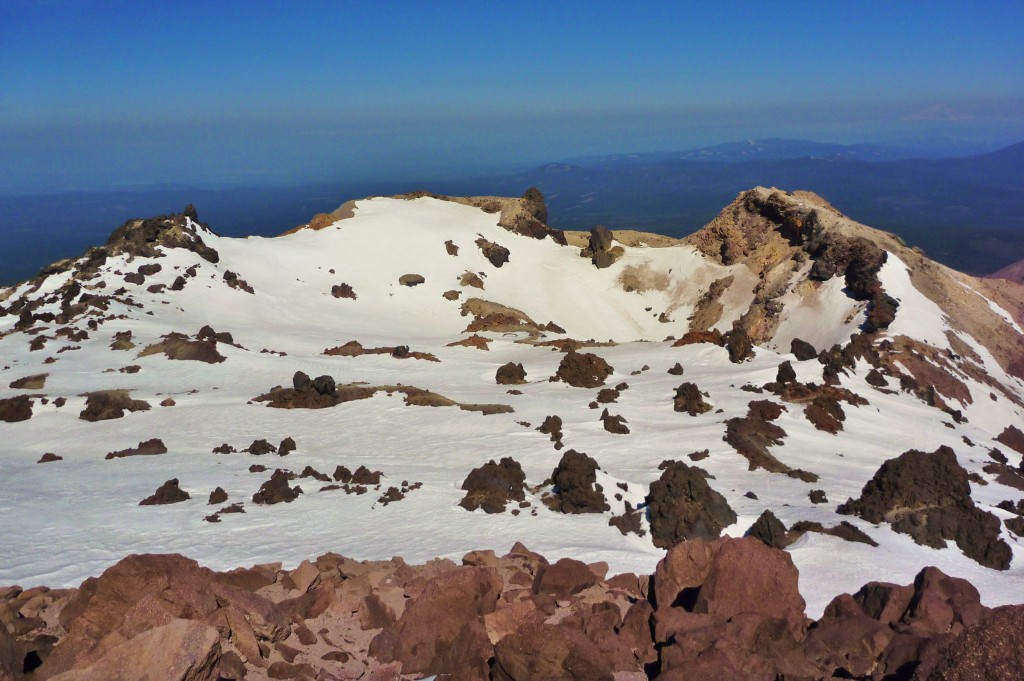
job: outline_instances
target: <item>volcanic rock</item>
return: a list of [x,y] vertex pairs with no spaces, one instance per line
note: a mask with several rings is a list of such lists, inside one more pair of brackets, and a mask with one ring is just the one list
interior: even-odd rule
[[496,243],[487,240],[481,237],[474,242],[481,251],[484,256],[494,267],[499,268],[509,261],[510,250]]
[[601,414],[601,419],[604,429],[608,432],[614,434],[630,434],[630,429],[625,425],[626,419],[620,415],[610,415],[606,407]]
[[331,293],[334,298],[343,298],[355,300],[357,299],[357,295],[351,286],[345,282],[341,284],[332,286]]
[[707,412],[711,410],[713,406],[704,401],[705,393],[702,393],[696,384],[687,381],[676,388],[676,393],[673,399],[673,409],[677,412],[685,412],[692,416]]
[[508,362],[497,369],[495,382],[500,385],[517,385],[526,383],[526,371],[521,363]]
[[28,395],[20,395],[12,398],[0,399],[0,421],[13,423],[30,419],[32,415],[33,400]]
[[669,461],[663,464],[664,468],[660,479],[651,483],[650,491],[645,500],[648,506],[652,538],[654,545],[660,548],[668,548],[684,540],[717,538],[724,528],[736,522],[737,517],[722,495],[710,487],[706,479],[707,474],[702,468],[689,466],[682,462]]
[[277,453],[281,456],[285,456],[297,449],[296,444],[293,438],[289,437],[285,437],[278,446]]
[[218,352],[216,339],[192,340],[185,335],[177,332],[173,332],[162,337],[161,341],[146,347],[138,356],[142,357],[162,353],[170,360],[197,361],[211,364],[223,362],[226,358]]
[[561,380],[574,387],[595,388],[602,386],[614,370],[604,359],[591,353],[581,353],[571,350],[563,356],[556,373],[550,380],[555,381]]
[[1024,433],[1020,429],[1013,425],[1007,425],[1004,429],[995,439],[999,442],[1016,451],[1024,456]]
[[40,390],[44,388],[48,374],[44,373],[25,377],[12,381],[9,385],[10,388],[15,389],[36,390]]
[[143,455],[158,455],[167,453],[168,449],[160,438],[153,438],[152,439],[142,442],[135,448],[130,448],[108,453],[105,457],[107,460],[132,456]]
[[976,507],[971,499],[967,471],[960,466],[952,449],[945,445],[931,453],[910,450],[884,463],[866,485],[858,499],[851,499],[838,507],[837,512],[856,515],[872,523],[889,522],[895,531],[910,535],[917,543],[944,549],[947,540],[953,540],[966,555],[987,567],[1007,570],[1012,555],[1008,545],[999,537],[1000,525],[997,517]]
[[791,342],[791,346],[790,351],[798,361],[804,361],[816,358],[818,354],[817,350],[809,343],[798,338],[794,338]]
[[598,513],[610,510],[601,487],[596,481],[596,471],[599,467],[595,460],[584,453],[571,449],[565,452],[553,472],[551,478],[554,485],[554,498],[551,504],[554,510],[569,514],[584,513]]
[[771,511],[766,509],[758,518],[748,531],[745,536],[749,536],[759,540],[771,547],[781,549],[787,545],[786,528]]
[[139,506],[152,505],[161,505],[177,503],[185,501],[191,498],[187,491],[179,489],[179,480],[175,478],[167,481],[156,490],[154,494],[139,502]]
[[412,287],[425,283],[425,279],[422,275],[416,274],[403,274],[399,279],[399,284],[403,286]]
[[487,513],[500,513],[506,511],[506,505],[513,501],[521,502],[525,500],[525,475],[520,464],[510,457],[504,457],[498,464],[492,460],[481,466],[472,470],[460,488],[467,491],[459,505],[471,512],[481,507]]
[[111,390],[107,391],[98,391],[87,394],[86,405],[78,417],[82,420],[93,422],[120,418],[124,416],[125,412],[148,411],[151,407],[148,402],[141,400],[132,400],[127,390]]
[[301,488],[297,486],[293,488],[289,484],[290,479],[287,473],[279,469],[273,473],[271,478],[262,484],[259,491],[253,495],[253,502],[259,504],[270,505],[283,502],[289,503],[298,497],[302,492]]
[[263,455],[277,452],[277,448],[265,439],[257,439],[252,442],[252,444],[243,451],[247,452],[254,455]]

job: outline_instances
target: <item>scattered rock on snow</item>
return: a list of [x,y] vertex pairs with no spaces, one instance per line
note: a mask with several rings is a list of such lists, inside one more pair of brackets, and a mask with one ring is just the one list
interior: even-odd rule
[[179,479],[175,478],[167,481],[156,490],[154,494],[139,502],[139,506],[152,505],[163,505],[177,503],[185,501],[191,498],[187,492],[179,488]]
[[703,469],[675,461],[668,461],[663,464],[662,477],[650,484],[650,491],[645,500],[648,506],[653,544],[660,548],[668,548],[684,540],[699,539],[714,539],[720,536],[721,530],[737,521],[737,517],[722,495],[710,487],[707,481],[707,474]]

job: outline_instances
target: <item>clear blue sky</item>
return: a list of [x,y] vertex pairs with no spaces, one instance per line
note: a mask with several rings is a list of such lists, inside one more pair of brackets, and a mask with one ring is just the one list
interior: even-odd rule
[[[549,160],[576,154],[679,148],[759,136],[786,136],[850,142],[936,133],[977,137],[1013,136],[1024,129],[1024,2],[917,2],[659,3],[635,7],[619,2],[508,3],[402,2],[134,2],[1,0],[0,5],[0,190],[154,182],[275,181],[435,172]],[[914,114],[937,104],[947,105],[935,116]]]

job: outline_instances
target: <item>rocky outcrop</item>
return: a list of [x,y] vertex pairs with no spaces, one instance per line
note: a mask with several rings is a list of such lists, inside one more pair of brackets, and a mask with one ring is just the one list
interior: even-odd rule
[[509,261],[510,252],[509,249],[481,237],[474,242],[483,255],[494,267],[499,268]]
[[781,549],[785,547],[788,543],[786,527],[782,523],[771,511],[766,509],[758,518],[745,535],[754,538],[773,548]]
[[130,397],[129,390],[110,390],[89,393],[86,397],[86,405],[78,417],[82,420],[93,422],[121,418],[128,412],[147,411],[151,409],[150,404],[143,400],[135,400]]
[[925,567],[909,586],[872,581],[853,594],[836,596],[816,623],[806,618],[795,565],[788,554],[749,537],[685,541],[670,548],[651,575],[606,575],[606,566],[565,558],[552,563],[517,542],[505,556],[482,550],[467,553],[459,565],[444,558],[413,566],[400,559],[360,562],[330,553],[287,570],[275,563],[217,573],[175,554],[130,556],[73,590],[0,588],[0,677],[58,680],[168,678],[207,681],[249,678],[292,679],[343,678],[396,679],[402,676],[442,675],[469,681],[536,679],[804,679],[849,678],[965,680],[1016,678],[1024,645],[1024,605],[987,609],[970,583]]
[[549,505],[556,511],[572,514],[581,513],[598,513],[610,510],[601,487],[596,481],[596,472],[599,468],[596,460],[583,453],[571,449],[566,451],[553,471],[551,477],[554,486],[553,495],[549,500]]
[[293,476],[280,469],[274,471],[270,479],[264,482],[252,498],[255,504],[271,505],[283,502],[288,503],[298,498],[303,492],[300,486],[291,487],[290,482]]
[[686,540],[718,538],[724,528],[736,522],[737,516],[722,495],[710,487],[707,481],[708,474],[703,469],[676,461],[665,461],[661,467],[663,471],[661,477],[650,484],[650,491],[645,500],[649,510],[651,534],[654,545],[660,548],[668,548]]
[[165,454],[168,450],[163,441],[158,438],[153,438],[146,441],[140,442],[136,448],[129,448],[108,453],[105,457],[107,460],[141,455],[146,456]]
[[601,269],[608,267],[624,254],[624,248],[617,246],[613,246],[614,237],[611,231],[603,226],[597,226],[591,229],[587,247],[580,252],[581,257],[589,257],[596,268]]
[[521,363],[508,362],[497,369],[495,379],[497,384],[502,385],[518,385],[526,383],[526,371]]
[[122,254],[127,254],[138,257],[161,257],[157,247],[172,248],[180,248],[194,252],[208,262],[216,263],[220,260],[217,251],[205,244],[202,237],[203,232],[210,232],[209,227],[199,221],[195,209],[189,204],[181,214],[172,214],[146,219],[129,220],[111,234],[104,247],[106,257]]
[[10,382],[9,387],[13,389],[36,390],[40,390],[44,388],[48,374],[44,373],[24,377]]
[[357,295],[352,287],[348,283],[344,283],[337,285],[332,285],[331,294],[334,298],[342,298],[354,300],[357,300]]
[[34,402],[28,395],[19,395],[11,398],[0,399],[0,421],[10,423],[28,420],[32,417],[32,409]]
[[198,334],[195,340],[191,339],[186,335],[178,332],[173,332],[162,337],[161,341],[148,346],[137,356],[142,357],[158,354],[163,354],[170,360],[197,361],[212,364],[223,362],[226,358],[218,352],[217,345],[219,341],[216,334],[203,334],[201,339]]
[[139,502],[139,506],[156,505],[162,505],[178,503],[185,501],[191,498],[188,492],[179,488],[179,479],[175,478],[167,481],[156,490],[154,494],[146,498]]
[[893,459],[887,460],[864,487],[860,497],[849,500],[836,509],[840,513],[856,515],[872,523],[889,522],[894,531],[909,535],[918,543],[937,548],[945,548],[947,539],[954,541],[964,554],[985,566],[996,569],[1008,569],[1012,555],[1010,548],[999,536],[1001,523],[997,517],[976,507],[971,497],[967,471],[960,466],[952,449],[945,445],[931,453],[910,450]]
[[471,471],[460,488],[467,492],[459,505],[471,512],[481,507],[486,513],[503,513],[510,502],[525,502],[525,475],[519,462],[509,457],[503,457],[498,464],[493,460]]
[[704,399],[707,395],[701,391],[696,384],[690,382],[686,382],[677,387],[675,395],[673,399],[673,409],[677,412],[684,412],[692,416],[708,412],[712,409],[712,405],[708,404]]
[[1024,433],[1017,427],[1013,425],[1008,425],[1003,430],[995,439],[999,442],[1023,455],[1024,455]]
[[549,380],[554,381],[562,381],[574,387],[595,388],[602,386],[614,370],[604,359],[591,353],[581,353],[571,350],[563,356],[555,375]]
[[399,276],[399,284],[408,287],[413,287],[425,283],[425,278],[421,275],[413,273],[410,273]]

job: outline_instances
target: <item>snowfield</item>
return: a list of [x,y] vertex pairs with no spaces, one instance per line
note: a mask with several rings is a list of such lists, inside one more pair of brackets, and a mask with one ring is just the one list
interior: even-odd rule
[[[972,397],[962,424],[891,383],[885,393],[866,382],[867,363],[840,378],[843,386],[867,398],[867,406],[842,405],[847,418],[836,436],[816,429],[795,403],[776,421],[788,435],[770,452],[785,464],[819,475],[814,484],[749,466],[723,438],[727,418],[746,416],[749,401],[775,397],[740,389],[773,382],[780,362],[791,361],[800,382],[822,382],[822,364],[788,354],[792,338],[808,340],[819,350],[849,338],[864,320],[863,304],[846,297],[840,277],[824,283],[810,298],[787,292],[777,333],[748,363],[730,363],[726,349],[707,343],[673,347],[669,336],[682,336],[701,296],[714,280],[735,276],[714,329],[728,331],[752,303],[756,279],[744,265],[720,266],[690,246],[631,248],[608,269],[597,269],[574,248],[513,234],[497,225],[497,215],[441,199],[372,199],[358,201],[354,216],[325,228],[274,238],[224,239],[195,226],[220,259],[216,265],[183,248],[162,248],[163,258],[111,257],[82,288],[109,296],[122,285],[138,306],[112,301],[107,320],[80,342],[56,337],[57,322],[40,332],[50,338],[41,350],[29,350],[30,335],[14,331],[17,314],[0,318],[0,400],[28,393],[35,401],[31,419],[0,425],[0,584],[73,586],[131,553],[176,551],[215,569],[279,561],[289,567],[330,550],[359,560],[401,556],[413,563],[489,548],[503,554],[517,540],[552,560],[562,556],[609,564],[610,572],[651,573],[663,553],[648,536],[623,535],[607,521],[624,503],[641,504],[663,461],[707,449],[710,456],[697,462],[739,517],[724,533],[740,537],[766,508],[788,527],[799,520],[854,524],[880,545],[876,547],[809,532],[788,548],[798,568],[808,616],[817,618],[832,598],[874,580],[906,584],[926,564],[973,582],[988,606],[1024,602],[1024,541],[1002,528],[1013,555],[1009,570],[990,570],[964,555],[953,543],[939,550],[917,544],[908,536],[835,511],[848,497],[855,497],[883,462],[911,449],[930,452],[944,444],[954,449],[961,466],[987,484],[971,483],[974,503],[1003,520],[1014,516],[994,505],[1023,495],[982,470],[997,446],[1016,468],[1022,456],[993,440],[1006,425],[1024,426],[1024,410],[988,386],[964,376]],[[474,297],[521,310],[540,326],[552,321],[566,331],[542,337],[616,342],[586,349],[615,367],[605,386],[629,383],[608,412],[625,417],[631,434],[611,434],[589,405],[598,391],[549,381],[564,354],[555,349],[522,342],[529,334],[482,331],[490,350],[446,345],[469,335],[461,304]],[[274,409],[252,399],[291,380],[295,372],[332,375],[339,384],[402,385],[428,389],[459,402],[511,405],[515,412],[488,415],[447,407],[406,406],[398,391],[323,409]],[[612,513],[565,515],[543,505],[544,484],[563,455],[537,428],[548,414],[562,417],[565,447],[594,456]],[[472,468],[507,455],[519,461],[532,488],[527,507],[494,514],[460,508],[461,484]],[[889,332],[950,350],[943,311],[914,288],[903,262],[891,254],[878,277],[901,306]],[[312,477],[294,480],[305,492],[292,503],[258,506],[251,498],[275,468],[332,473],[337,465],[383,471],[381,488],[361,495],[330,490]],[[194,335],[204,325],[232,334],[235,345],[216,344],[225,361],[213,364],[138,353],[171,331]],[[153,408],[94,423],[78,419],[88,392],[117,389]],[[401,345],[437,356],[438,362],[380,354],[347,357],[322,354],[353,339],[368,348]],[[696,417],[673,411],[673,390],[684,381],[696,383],[713,409]],[[626,291],[618,277],[630,267],[666,275],[664,289]],[[140,501],[173,477],[192,499],[168,506],[138,506]],[[208,496],[218,485],[246,510],[208,523]],[[1023,384],[1000,369],[990,352],[960,333],[977,352],[990,376],[1024,396]],[[51,274],[36,291],[22,283],[7,300],[58,293],[71,274]],[[106,460],[105,454],[160,437],[168,453]],[[298,447],[286,457],[241,452],[258,438],[275,444],[292,436]],[[523,363],[526,385],[496,385],[495,370],[506,362]],[[508,263],[493,267],[474,242],[480,237],[510,249]],[[162,267],[140,284],[126,283],[121,275],[150,262]],[[423,485],[387,506],[377,498],[404,481]],[[42,372],[49,376],[40,390],[9,389],[11,381]],[[116,332],[132,331],[132,350],[110,350]],[[228,270],[252,286],[253,294],[225,285]],[[464,272],[479,273],[484,290],[458,285]],[[332,297],[332,285],[350,284],[357,299]],[[197,269],[180,292],[168,289],[192,265]],[[402,287],[400,275],[422,274],[425,284]],[[825,490],[827,503],[811,504],[810,490]],[[686,371],[682,377],[666,373],[678,361]],[[37,465],[47,451],[64,460]],[[226,442],[239,453],[211,453]],[[446,239],[458,246],[458,256],[447,255]],[[57,301],[35,311],[61,312]],[[86,330],[84,316],[71,325]]]

